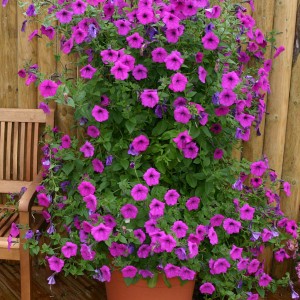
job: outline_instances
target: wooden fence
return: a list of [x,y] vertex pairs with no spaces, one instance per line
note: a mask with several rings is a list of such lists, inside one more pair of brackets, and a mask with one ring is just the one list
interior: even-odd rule
[[[264,154],[268,157],[271,168],[277,171],[279,177],[290,182],[292,189],[292,196],[288,198],[282,192],[280,195],[282,200],[281,205],[283,210],[289,218],[299,220],[300,194],[300,67],[300,0],[271,0],[263,1],[259,0],[255,2],[256,9],[253,13],[258,25],[265,33],[274,30],[281,33],[276,37],[278,45],[284,45],[286,49],[274,62],[270,77],[271,93],[267,97],[267,115],[261,126],[262,135],[258,137],[253,134],[250,142],[244,143],[242,151],[234,154],[239,158],[244,157],[252,161],[260,159]],[[40,38],[28,42],[28,34],[35,29],[34,24],[27,23],[26,33],[20,31],[24,17],[17,5],[15,0],[11,0],[5,9],[0,8],[0,34],[1,38],[0,63],[1,68],[0,77],[0,107],[36,108],[40,99],[36,88],[32,85],[28,87],[24,85],[24,80],[17,76],[18,70],[22,68],[25,61],[31,64],[38,63],[40,71],[49,75],[60,70],[61,66],[57,64],[54,58],[55,48],[47,48],[44,39]],[[56,113],[56,123],[64,132],[69,133],[73,121],[71,108],[59,106]],[[279,276],[285,268],[278,268],[277,264],[272,261],[272,257],[266,253],[266,260],[267,270],[272,272],[275,276]],[[267,56],[273,56],[270,49]]]

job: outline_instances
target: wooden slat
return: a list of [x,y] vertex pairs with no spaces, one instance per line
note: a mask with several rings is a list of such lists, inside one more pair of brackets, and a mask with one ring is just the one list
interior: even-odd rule
[[1,126],[0,131],[1,129],[0,136],[0,179],[3,179],[4,177],[4,153],[5,135],[5,122],[1,122]]
[[0,108],[0,121],[10,122],[30,122],[45,123],[46,121],[46,114],[40,109],[18,109]]
[[6,164],[5,173],[5,177],[8,181],[11,177],[11,162],[12,144],[12,122],[8,122],[7,125],[7,130],[6,147]]
[[25,122],[21,123],[20,141],[20,153],[19,170],[19,178],[20,180],[24,180],[24,175],[25,153],[25,123],[23,123]]
[[35,177],[38,172],[37,168],[38,160],[38,145],[39,135],[38,137],[39,129],[39,123],[34,123],[34,129],[33,146],[33,158],[32,175],[33,177],[31,178]]
[[20,257],[19,244],[12,244],[10,250],[7,249],[7,242],[1,242],[0,240],[0,255],[1,259],[10,260],[20,261]]
[[14,122],[13,139],[13,180],[17,180],[18,176],[18,164],[19,160],[18,155],[18,150],[19,132],[19,124],[18,122]]
[[29,181],[31,178],[31,161],[32,143],[32,123],[28,123],[27,126],[27,132],[26,139],[27,143],[26,148],[26,181]]
[[0,237],[3,237],[8,236],[11,226],[12,222],[17,223],[19,217],[18,213],[15,213],[11,215],[8,215],[8,217],[1,220],[0,223]]
[[0,180],[0,193],[19,193],[22,187],[27,187],[32,183],[29,181],[14,181],[4,180]]

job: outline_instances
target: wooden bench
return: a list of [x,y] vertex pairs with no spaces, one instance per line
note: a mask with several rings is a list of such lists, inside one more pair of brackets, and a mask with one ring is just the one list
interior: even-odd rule
[[[54,113],[52,109],[50,114],[45,114],[41,109],[10,109],[0,108],[0,194],[20,193],[22,187],[27,189],[23,195],[17,200],[17,205],[8,204],[4,197],[1,195],[0,214],[0,259],[9,260],[16,260],[20,261],[21,295],[21,300],[30,300],[32,291],[31,284],[31,258],[28,250],[24,250],[23,246],[25,242],[24,236],[28,228],[37,228],[41,223],[41,218],[32,218],[32,211],[41,211],[41,207],[33,206],[33,201],[36,190],[42,179],[42,174],[39,168],[40,163],[39,142],[42,133],[46,125],[54,127]],[[13,238],[13,242],[9,250],[7,239],[13,222],[20,225],[20,234],[18,238]]]

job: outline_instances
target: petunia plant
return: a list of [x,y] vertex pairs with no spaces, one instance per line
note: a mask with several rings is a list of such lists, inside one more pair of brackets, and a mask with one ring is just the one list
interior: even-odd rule
[[[73,106],[76,123],[83,134],[80,138],[71,137],[55,128],[48,130],[49,138],[43,146],[44,182],[38,189],[37,202],[45,208],[43,215],[49,226],[45,232],[27,231],[28,247],[33,254],[43,253],[52,273],[48,283],[54,283],[54,275],[60,272],[75,275],[87,274],[100,281],[110,281],[111,272],[120,271],[128,285],[140,280],[148,280],[150,286],[154,285],[160,272],[167,280],[178,276],[182,281],[198,279],[199,292],[211,298],[245,299],[252,300],[265,295],[265,290],[274,291],[278,283],[288,283],[288,277],[278,282],[265,273],[262,252],[268,245],[273,251],[278,262],[288,258],[283,242],[292,237],[297,239],[297,226],[295,222],[284,217],[280,209],[279,189],[283,188],[289,196],[289,184],[277,178],[275,171],[269,168],[267,157],[258,157],[256,162],[236,161],[230,156],[240,140],[249,140],[251,126],[259,135],[259,127],[265,113],[264,95],[271,91],[268,79],[273,60],[265,59],[266,48],[273,47],[275,59],[284,48],[276,48],[261,31],[242,3],[234,4],[230,1],[186,0],[142,0],[138,1],[70,0],[43,1],[35,0],[24,9],[29,19],[39,23],[40,29],[30,33],[30,39],[41,37],[51,41],[58,40],[59,53],[57,59],[70,54],[78,67],[78,79],[71,78],[67,71],[49,77],[40,73],[37,65],[29,66],[18,72],[28,85],[35,81],[44,100],[39,106],[48,114],[48,101]],[[46,237],[47,243],[39,243],[40,234]],[[253,0],[247,1],[254,10]]]

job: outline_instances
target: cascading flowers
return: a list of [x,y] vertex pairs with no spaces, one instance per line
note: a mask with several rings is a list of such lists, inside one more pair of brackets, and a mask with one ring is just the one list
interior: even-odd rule
[[[249,140],[251,126],[258,132],[265,111],[264,94],[271,92],[268,77],[273,60],[265,59],[267,39],[242,4],[233,4],[229,1],[187,0],[142,0],[138,1],[108,0],[58,0],[46,5],[43,1],[34,0],[26,12],[28,19],[35,21],[46,8],[46,14],[39,29],[30,34],[30,39],[41,37],[57,41],[62,56],[76,53],[79,79],[70,79],[67,71],[48,79],[38,71],[38,67],[20,70],[19,75],[30,83],[36,81],[44,101],[40,106],[47,113],[49,100],[73,106],[75,110],[74,117],[84,133],[80,139],[59,133],[56,128],[48,132],[52,136],[43,147],[44,181],[38,192],[37,202],[45,207],[44,216],[49,225],[44,235],[48,237],[48,243],[39,246],[37,233],[30,232],[27,245],[33,253],[41,252],[46,255],[46,262],[54,273],[48,281],[53,284],[55,274],[61,272],[75,275],[88,274],[100,281],[109,281],[114,268],[120,269],[127,284],[131,284],[142,278],[153,281],[157,273],[162,273],[166,278],[179,277],[182,281],[193,280],[198,276],[200,293],[213,298],[245,299],[253,300],[276,288],[276,281],[264,272],[264,262],[259,257],[265,246],[272,245],[277,261],[287,259],[281,242],[291,236],[297,238],[297,227],[295,221],[284,218],[280,209],[280,200],[276,189],[280,185],[289,196],[289,183],[280,181],[264,156],[251,163],[234,161],[230,156],[236,140]],[[275,53],[274,58],[285,48],[279,47]],[[253,1],[246,1],[253,8]]]

